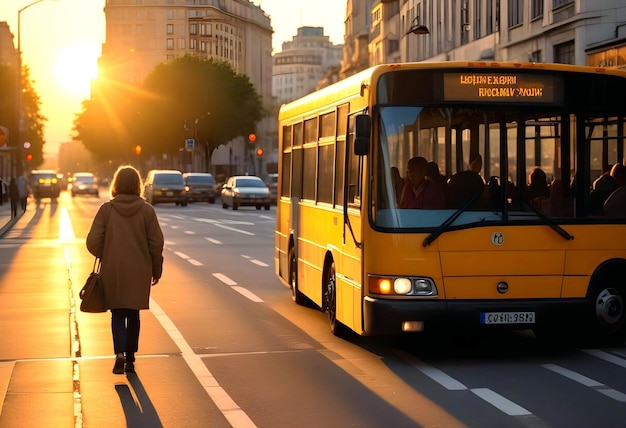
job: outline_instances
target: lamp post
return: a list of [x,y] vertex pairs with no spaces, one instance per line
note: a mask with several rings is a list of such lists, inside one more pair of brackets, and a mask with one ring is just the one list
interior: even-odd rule
[[417,17],[413,19],[412,24],[408,30],[406,31],[405,35],[413,34],[418,35],[428,35],[430,32],[428,27],[420,23],[420,21],[419,17]]
[[27,9],[46,0],[36,0],[19,9],[17,13],[17,47],[18,59],[16,90],[17,90],[16,105],[17,126],[15,131],[16,135],[16,146],[19,147],[20,145],[22,122],[22,62],[21,39],[21,14]]

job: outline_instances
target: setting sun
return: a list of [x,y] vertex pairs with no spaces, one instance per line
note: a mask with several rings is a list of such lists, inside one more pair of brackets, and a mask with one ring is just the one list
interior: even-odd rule
[[57,58],[54,71],[57,80],[64,89],[75,94],[87,95],[90,91],[90,86],[91,80],[97,77],[97,55],[92,55],[91,48],[86,46],[73,46],[60,52]]

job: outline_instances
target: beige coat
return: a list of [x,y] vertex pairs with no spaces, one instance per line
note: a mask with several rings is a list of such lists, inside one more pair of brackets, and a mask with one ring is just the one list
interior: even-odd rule
[[148,309],[152,278],[160,278],[162,274],[164,238],[154,208],[140,197],[133,195],[119,195],[100,206],[86,239],[87,250],[95,256],[102,255],[101,275],[108,309]]

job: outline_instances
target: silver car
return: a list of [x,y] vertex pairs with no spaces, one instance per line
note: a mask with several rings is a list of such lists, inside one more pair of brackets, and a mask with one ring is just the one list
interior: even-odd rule
[[271,202],[270,197],[270,192],[263,180],[259,177],[255,176],[232,176],[223,184],[221,192],[221,197],[223,208],[226,209],[230,206],[236,211],[240,206],[255,206],[258,211],[263,207],[269,211]]

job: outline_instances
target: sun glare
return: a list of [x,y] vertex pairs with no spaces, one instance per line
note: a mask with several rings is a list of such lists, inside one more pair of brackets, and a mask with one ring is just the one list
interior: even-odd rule
[[74,46],[64,50],[59,53],[55,67],[55,76],[60,85],[67,91],[85,96],[89,94],[91,80],[97,78],[97,56],[91,54],[93,49],[89,46]]

